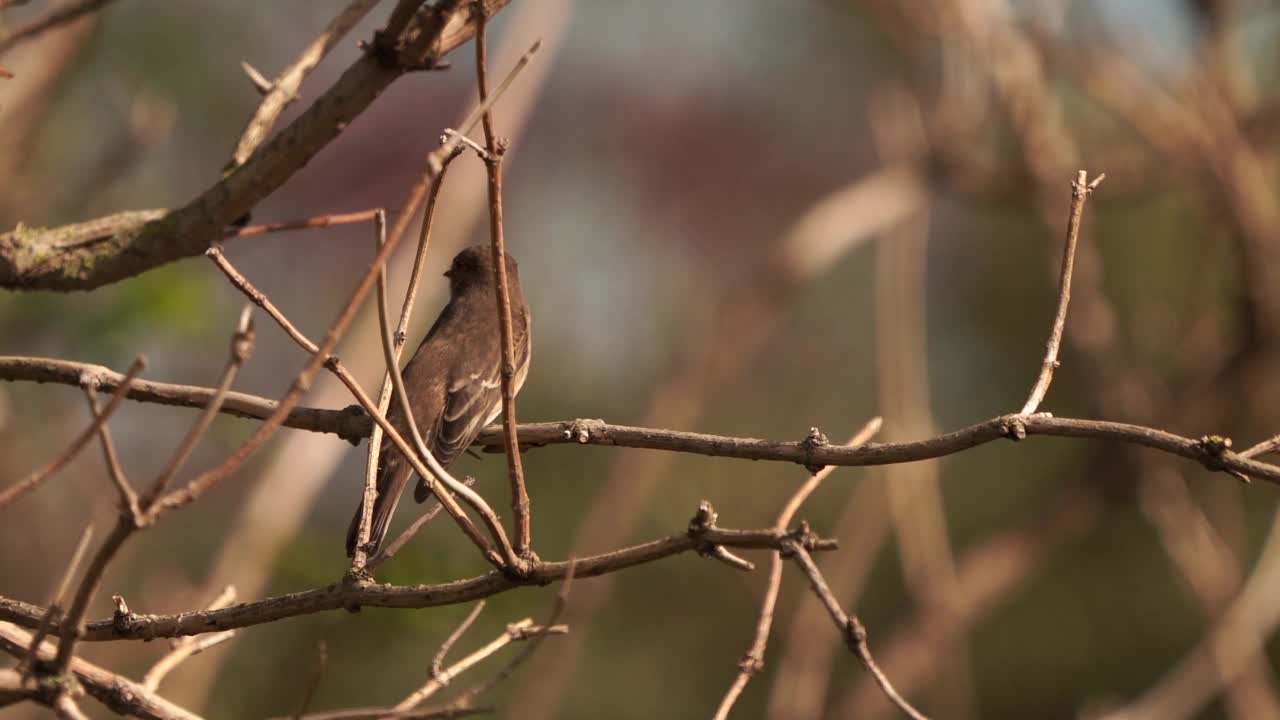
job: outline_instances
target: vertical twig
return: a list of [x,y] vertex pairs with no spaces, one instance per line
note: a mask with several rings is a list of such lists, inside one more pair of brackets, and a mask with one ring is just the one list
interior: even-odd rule
[[[469,522],[462,529],[475,533],[472,539],[484,550],[488,559],[498,567],[519,568],[519,561],[505,532],[495,513],[485,500],[471,488],[455,479],[436,459],[423,439],[412,410],[412,405],[395,354],[394,344],[389,326],[385,274],[385,269],[377,276],[377,294],[376,303],[379,316],[379,327],[387,370],[390,375],[397,400],[406,411],[404,415],[414,446],[397,445],[406,458],[412,458],[414,449],[430,472],[417,468],[422,479],[434,478],[435,482],[431,482],[432,490],[449,511],[460,521],[466,517],[451,495],[460,495],[480,514],[501,552],[501,557],[493,557],[493,551]],[[369,531],[367,523],[370,519],[372,499],[366,484],[365,505],[362,505],[361,532],[366,543]],[[376,241],[380,248],[386,241],[385,216],[378,215]],[[383,429],[394,438],[398,436],[389,424]]]
[[[502,200],[502,158],[505,148],[500,148],[493,126],[492,113],[486,109],[482,116],[487,152],[484,158],[488,177],[489,221],[498,317],[501,331],[501,364],[502,417],[506,443],[506,453],[510,478],[516,553],[523,559],[529,559],[531,551],[531,528],[530,503],[525,483],[516,427],[514,337],[505,255]],[[487,17],[483,3],[477,2],[474,7],[479,16],[477,23],[476,48],[477,82],[480,103],[484,104],[488,96],[486,35]]]
[[1061,269],[1059,298],[1052,330],[1046,345],[1046,354],[1037,380],[1021,411],[1024,415],[1036,412],[1050,385],[1054,371],[1059,366],[1058,355],[1065,326],[1069,302],[1075,253],[1085,203],[1090,193],[1105,179],[1105,172],[1089,182],[1086,170],[1080,170],[1072,186],[1072,200]]

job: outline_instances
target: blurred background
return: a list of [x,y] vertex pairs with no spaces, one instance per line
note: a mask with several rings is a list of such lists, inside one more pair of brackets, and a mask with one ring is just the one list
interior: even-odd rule
[[[1275,87],[1280,9],[1265,0],[942,0],[622,2],[523,0],[499,13],[490,39],[493,74],[500,78],[536,37],[544,48],[496,110],[498,131],[512,140],[505,180],[506,234],[534,315],[534,363],[518,407],[522,421],[606,418],[609,422],[794,440],[815,426],[840,443],[875,414],[886,418],[878,441],[917,440],[1020,408],[1039,368],[1053,313],[1071,183],[1078,169],[1108,176],[1087,206],[1062,364],[1042,410],[1145,424],[1193,437],[1219,432],[1243,449],[1280,431],[1280,209],[1275,160],[1280,124]],[[1278,717],[1273,629],[1280,616],[1277,491],[1141,449],[1089,440],[1035,438],[985,446],[931,463],[838,470],[799,514],[842,549],[817,558],[839,598],[868,625],[872,650],[898,689],[936,717]],[[215,182],[258,99],[239,62],[274,77],[346,3],[125,0],[0,57],[14,78],[0,81],[0,226],[65,224],[124,209],[178,207]],[[687,555],[575,584],[563,621],[572,625],[488,698],[502,718],[709,717],[752,639],[766,578]],[[206,605],[229,583],[244,601],[331,583],[347,569],[342,540],[363,479],[364,452],[332,436],[284,430],[228,483],[129,542],[107,575],[90,616],[107,617],[116,592],[137,612],[172,613]],[[208,717],[267,717],[296,711],[325,644],[328,662],[311,710],[395,703],[427,679],[435,650],[470,607],[329,612],[253,627],[175,670],[161,694]],[[681,531],[701,498],[713,502],[725,527],[766,527],[807,473],[800,467],[633,450],[555,445],[526,453],[536,549],[545,560],[601,551]],[[243,299],[205,258],[192,258],[89,293],[0,295],[0,351],[124,367],[141,352],[155,381],[215,385]],[[293,179],[254,210],[254,223],[401,205],[427,154],[475,102],[471,44],[451,55],[452,69],[403,77]],[[800,575],[788,566],[766,662],[734,709],[739,718],[894,717],[894,712],[846,650]],[[116,500],[95,446],[0,521],[0,595],[43,604],[87,522],[105,532]],[[354,225],[229,240],[226,255],[312,338],[322,338],[372,254],[371,228]],[[0,472],[10,483],[57,454],[89,420],[82,393],[74,387],[0,383]],[[442,191],[423,297],[408,342],[415,346],[444,300],[441,273],[458,247],[487,239],[482,163],[464,155]],[[140,483],[161,469],[197,414],[193,411],[128,402],[110,421],[127,472]],[[437,583],[487,570],[450,522],[436,522],[382,569],[380,580]],[[236,389],[278,398],[307,359],[259,312],[257,348]],[[458,658],[522,617],[545,618],[555,593],[527,588],[495,597],[454,652]],[[392,6],[383,2],[321,63],[280,125],[311,103],[355,58]],[[381,382],[382,364],[371,304],[336,352],[369,389]],[[167,643],[84,643],[83,656],[137,679],[168,647]],[[220,417],[186,472],[212,467],[252,431],[253,422]],[[459,461],[499,512],[508,512],[502,459]],[[353,400],[325,374],[303,404],[340,409]],[[0,34],[48,10],[50,1],[0,10]],[[407,241],[394,261],[395,290],[404,288],[413,250]],[[463,688],[497,670],[499,657],[455,683]],[[1,713],[19,719],[47,712],[24,704]],[[393,531],[414,514],[403,504]]]

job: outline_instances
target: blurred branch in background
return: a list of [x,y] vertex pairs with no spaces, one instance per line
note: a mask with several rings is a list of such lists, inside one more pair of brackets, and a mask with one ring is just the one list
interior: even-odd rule
[[[877,390],[879,410],[889,419],[885,430],[886,440],[933,435],[927,335],[927,263],[930,214],[928,201],[919,211],[882,234],[876,248],[874,299]],[[917,607],[947,602],[955,595],[956,571],[940,484],[940,467],[937,461],[886,466],[883,481],[887,489],[887,505],[903,575]],[[872,95],[868,109],[871,131],[883,163],[918,165],[927,144],[918,105],[911,96],[895,88]],[[959,637],[945,652],[946,675],[939,677],[930,694],[932,708],[958,720],[975,716],[976,702],[971,665],[963,638]]]
[[[1278,437],[1280,234],[1272,57],[1276,10],[1260,3],[1199,0],[1168,4],[865,0],[785,14],[762,4],[722,4],[672,16],[594,5],[563,4],[518,4],[492,27],[517,54],[527,31],[570,44],[543,96],[550,61],[502,108],[531,164],[510,163],[509,239],[522,238],[551,293],[542,397],[564,396],[543,418],[598,413],[650,428],[579,419],[515,426],[526,449],[555,443],[657,449],[662,453],[541,451],[528,457],[539,500],[539,548],[581,561],[534,563],[522,579],[510,552],[489,574],[458,571],[470,544],[437,552],[410,584],[334,583],[303,522],[346,448],[316,433],[289,433],[237,514],[203,501],[180,561],[110,561],[128,536],[211,489],[266,443],[277,424],[361,441],[382,413],[354,379],[380,368],[368,314],[354,314],[369,275],[319,347],[302,332],[354,255],[338,244],[306,248],[340,270],[308,266],[307,301],[280,294],[249,240],[235,259],[292,317],[274,313],[311,357],[281,402],[254,393],[125,379],[79,337],[128,313],[94,313],[32,295],[0,309],[27,355],[87,357],[105,365],[16,356],[0,358],[0,411],[12,477],[21,477],[79,430],[34,381],[84,387],[92,412],[114,490],[68,491],[80,460],[8,512],[27,543],[72,537],[118,496],[118,522],[79,587],[70,620],[54,623],[55,610],[0,597],[0,618],[62,635],[57,652],[6,623],[0,629],[55,660],[31,665],[35,678],[0,671],[0,702],[36,700],[72,718],[83,715],[73,677],[113,708],[147,717],[190,717],[154,695],[161,671],[228,629],[358,605],[431,608],[568,577],[605,574],[692,550],[742,570],[752,566],[725,548],[762,548],[775,560],[762,615],[750,594],[690,593],[668,623],[644,631],[656,649],[620,653],[634,612],[705,578],[665,562],[632,599],[605,579],[582,584],[570,613],[576,630],[521,677],[509,711],[531,718],[604,712],[583,702],[608,697],[618,714],[649,715],[667,698],[616,699],[661,652],[731,653],[752,613],[757,638],[723,707],[747,716],[771,679],[770,717],[874,716],[908,710],[909,696],[948,717],[1000,715],[1041,701],[1040,714],[1258,718],[1278,714],[1268,603],[1277,566],[1274,488],[1221,478],[1280,480],[1268,439],[1238,453],[1231,439]],[[221,239],[283,229],[288,223],[227,230],[285,183],[400,76],[429,68],[478,27],[466,0],[386,2],[390,17],[340,79],[271,141],[265,137],[306,76],[375,3],[332,0],[328,28],[272,82],[233,121],[245,147],[225,177],[181,210],[129,211],[47,230],[22,227],[0,236],[0,282],[10,287],[92,288],[199,252]],[[0,97],[0,210],[18,220],[102,206],[157,207],[172,198],[98,198],[141,158],[211,112],[154,90],[159,72],[140,73],[126,125],[95,142],[106,147],[49,188],[36,142],[76,152],[89,124],[62,120],[54,101],[78,81],[90,15],[4,55]],[[861,481],[840,508],[814,501],[807,509],[845,545],[826,574],[789,546],[799,538],[827,547],[807,530],[722,531],[701,511],[687,532],[615,551],[667,512],[675,493],[722,487],[735,515],[770,511],[728,462],[685,474],[672,452],[827,466],[889,465],[884,477]],[[376,115],[365,152],[287,184],[320,204],[277,215],[336,225],[335,208],[383,206],[422,170],[377,150],[391,137],[397,154],[443,123],[415,108]],[[337,613],[253,633],[166,680],[166,694],[191,707],[224,709],[282,695],[298,707],[297,673],[271,673],[284,692],[253,687],[265,664],[247,643],[338,631]],[[310,678],[302,711],[370,690],[364,657],[385,659],[384,699],[422,682],[398,658],[420,658],[423,613],[391,625],[344,617],[339,670]],[[184,635],[143,685],[87,671],[75,638],[108,563],[123,587],[166,616],[118,612],[87,627],[88,640]],[[121,398],[204,409],[188,440],[139,498],[114,446],[152,453],[164,429],[164,409],[126,404],[106,431],[105,418]],[[740,437],[741,429],[774,437],[855,413],[877,395],[889,442],[852,447]],[[472,235],[484,201],[480,164],[460,164],[443,198],[437,247],[454,248]],[[218,412],[254,419],[225,426],[254,436],[186,489],[164,492]],[[748,687],[777,613],[788,613],[778,561],[788,549],[815,586],[795,603],[772,678]],[[290,30],[276,25],[255,45],[210,28],[217,68],[241,55],[265,63]],[[185,572],[214,588],[235,581],[250,603],[182,613],[206,598],[179,592]],[[1066,185],[1079,166],[1105,168],[1112,178],[1080,227],[1087,176],[1068,209]],[[366,410],[323,388],[296,409],[320,363],[340,369]],[[403,235],[443,164],[434,153],[393,233]],[[716,703],[724,684],[681,672],[688,706]],[[872,273],[840,263],[864,238],[883,236]],[[121,2],[103,29],[112,46],[154,21],[115,23],[132,9]],[[618,284],[655,257],[665,284],[634,291]],[[899,565],[863,592],[892,526]],[[46,594],[61,567],[31,590],[26,566],[4,556],[19,581],[7,595]],[[978,446],[1038,434],[1091,440],[986,450]],[[1023,605],[1048,614],[1065,598],[1076,617],[1018,625]],[[139,677],[133,643],[112,643],[109,665]],[[856,303],[875,289],[875,351]],[[841,638],[871,672],[846,682]],[[844,606],[875,622],[875,658]],[[301,256],[284,238],[271,244],[289,275]],[[879,386],[862,389],[863,354],[875,355]],[[1060,280],[1055,316],[1050,282],[1029,258],[1042,258]],[[1023,408],[949,433],[935,431],[1015,406]],[[129,344],[208,314],[190,310]],[[1015,388],[1034,361],[1040,371],[1029,397]],[[353,708],[324,717],[386,716],[388,708]],[[245,692],[213,704],[214,679]],[[503,429],[491,427],[477,446],[503,448]],[[1033,336],[1053,316],[1049,345],[1038,354]],[[1088,561],[1067,589],[1055,570]],[[736,428],[733,436],[690,432],[719,422]],[[1044,477],[1064,487],[1028,500]],[[158,373],[187,377],[162,353]],[[746,184],[744,169],[769,177],[765,188]],[[158,68],[154,49],[126,56]],[[333,355],[344,325],[346,369]],[[100,392],[117,395],[105,412],[95,406]],[[369,272],[393,273],[385,253]],[[782,51],[778,37],[807,39]],[[1006,688],[1012,666],[1026,681]],[[202,445],[222,443],[216,424]]]

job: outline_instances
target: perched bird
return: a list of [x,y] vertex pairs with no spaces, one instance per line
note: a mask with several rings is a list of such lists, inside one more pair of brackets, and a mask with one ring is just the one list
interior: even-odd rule
[[[473,246],[458,252],[445,276],[450,280],[450,299],[402,372],[409,403],[418,428],[433,455],[445,469],[474,441],[479,431],[502,413],[501,386],[501,339],[491,249],[483,246]],[[384,539],[399,498],[414,470],[399,449],[384,437],[378,461],[377,496],[374,502],[368,551],[375,552]],[[520,286],[516,261],[509,254],[505,257],[512,323],[515,372],[513,389],[518,392],[527,376],[530,357],[530,314]],[[386,417],[410,445],[412,441],[404,409],[394,396]],[[348,532],[346,545],[348,557],[355,553],[362,507],[358,504]],[[432,494],[426,481],[419,479],[414,495],[420,504]]]

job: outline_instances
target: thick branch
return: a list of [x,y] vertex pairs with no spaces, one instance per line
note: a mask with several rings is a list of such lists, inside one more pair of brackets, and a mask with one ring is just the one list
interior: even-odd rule
[[[403,65],[387,62],[382,54],[366,54],[349,67],[342,76],[297,119],[251,155],[248,160],[184,207],[159,216],[158,211],[119,214],[86,223],[43,231],[21,227],[0,235],[0,287],[12,289],[87,290],[131,277],[169,262],[202,253],[222,235],[223,229],[281,186],[365,110],[383,90],[407,70]],[[431,12],[423,16],[430,27],[421,28],[420,43],[429,50],[426,60],[436,60],[474,35],[475,27],[466,8],[442,18]],[[508,0],[496,0],[490,4],[491,13],[505,5]]]

